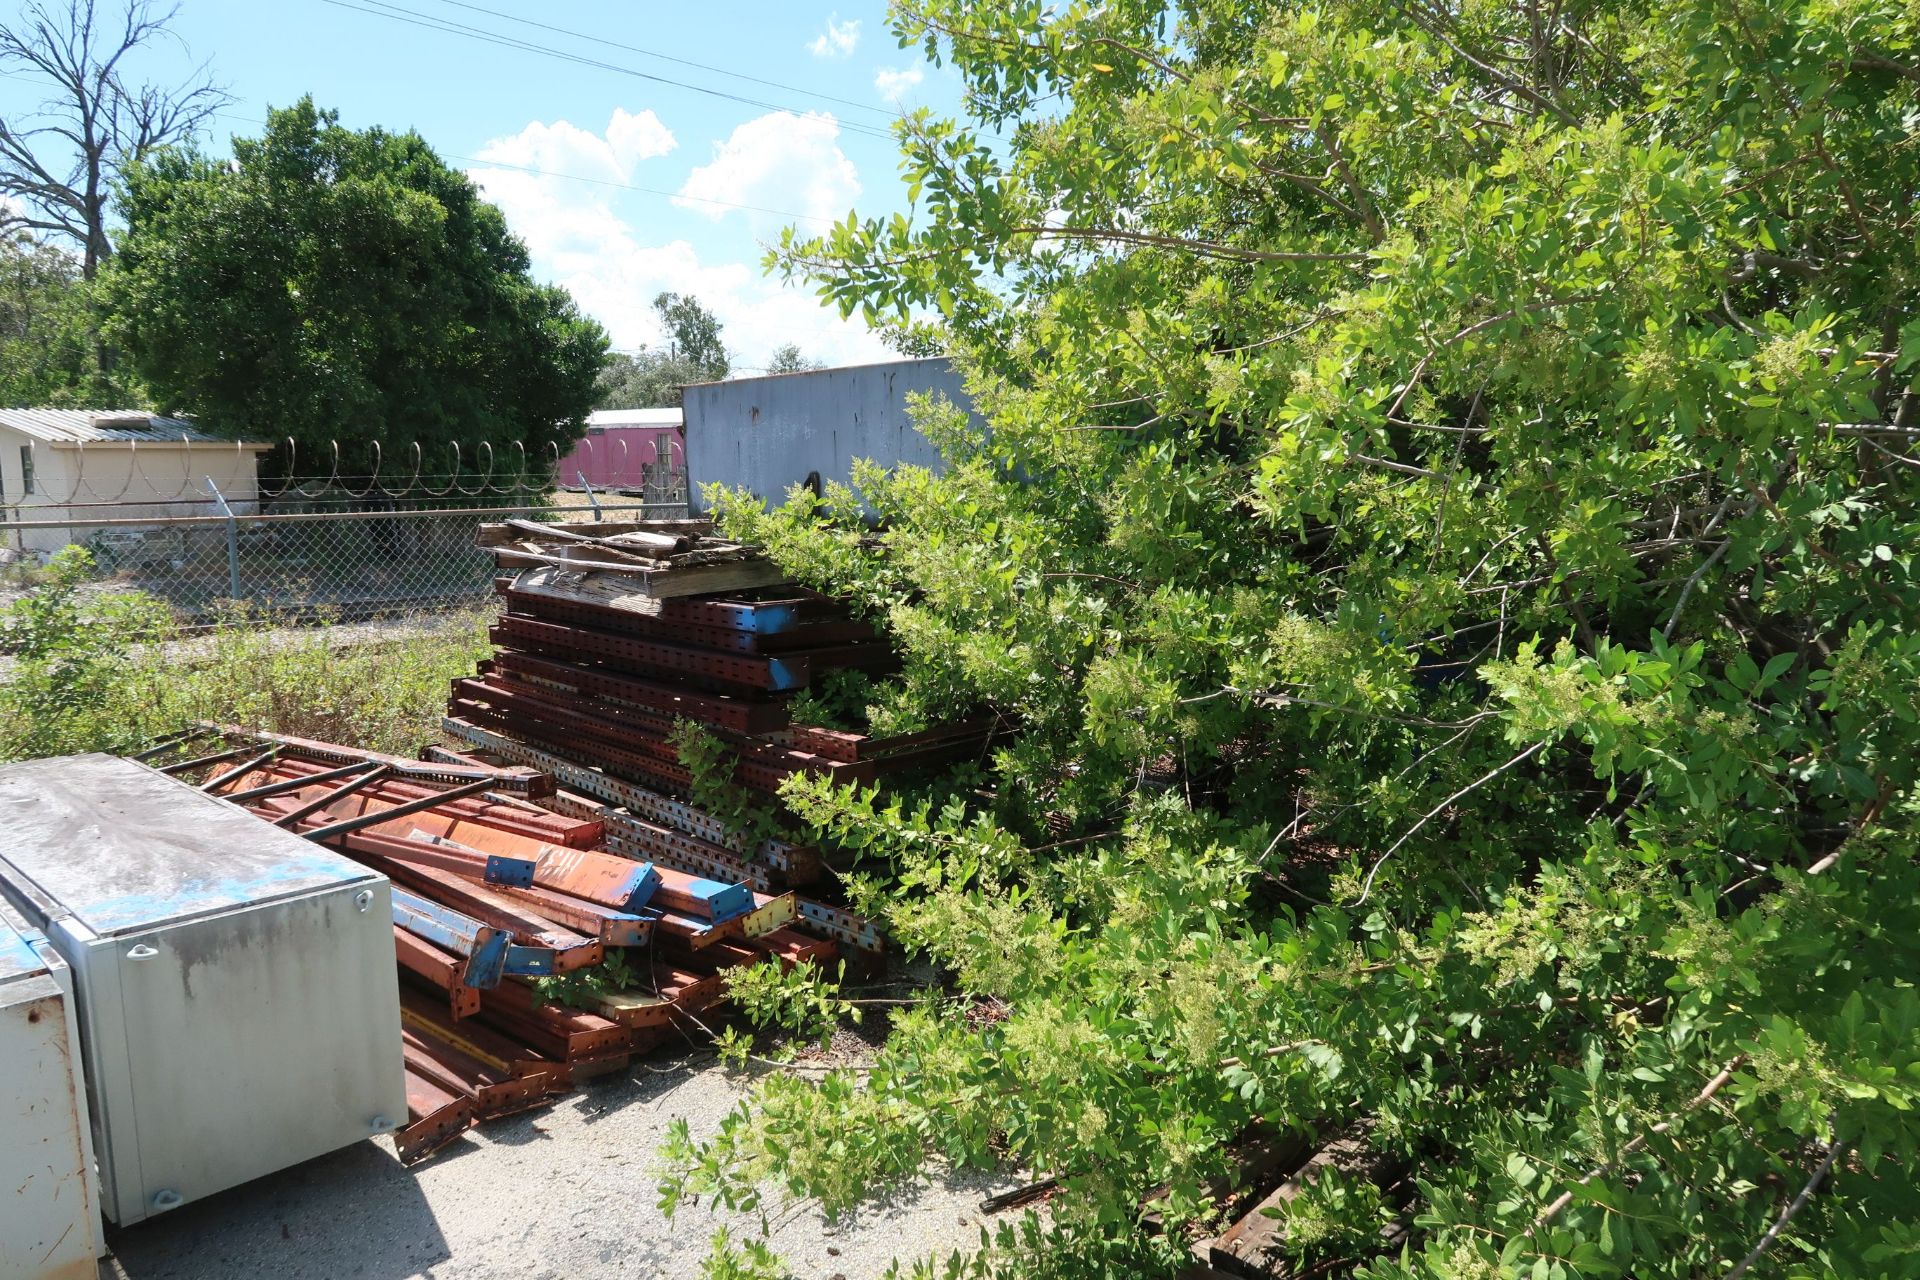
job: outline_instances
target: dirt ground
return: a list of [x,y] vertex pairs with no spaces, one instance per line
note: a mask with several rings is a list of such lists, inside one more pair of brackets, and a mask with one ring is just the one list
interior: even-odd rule
[[[657,1210],[658,1150],[672,1118],[686,1118],[696,1136],[710,1134],[743,1096],[751,1080],[723,1069],[708,1052],[657,1056],[533,1112],[489,1122],[411,1170],[398,1163],[387,1140],[368,1141],[168,1213],[108,1238],[116,1256],[101,1272],[114,1280],[339,1280],[348,1276],[376,1280],[678,1280],[697,1276],[713,1231],[724,1224],[740,1236],[758,1234],[759,1218],[684,1207],[671,1224]],[[802,1280],[879,1280],[893,1260],[974,1249],[983,1221],[981,1198],[1014,1186],[1018,1179],[963,1174],[924,1184],[829,1227],[814,1205],[771,1211],[772,1245]]]

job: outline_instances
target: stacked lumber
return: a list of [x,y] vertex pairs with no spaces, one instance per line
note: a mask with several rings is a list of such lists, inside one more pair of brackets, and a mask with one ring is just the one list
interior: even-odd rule
[[710,524],[704,521],[596,522],[583,524],[545,523],[517,519],[481,527],[477,545],[492,550],[502,568],[557,567],[584,584],[581,590],[608,590],[657,598],[768,586],[786,581],[785,575],[756,549],[710,536]]
[[[622,818],[612,807],[565,789],[536,768],[442,748],[434,759],[411,760],[293,738],[205,726],[224,749],[202,755],[193,738],[164,746],[154,765],[382,872],[392,882],[393,932],[400,983],[410,1122],[395,1136],[403,1160],[423,1157],[484,1119],[543,1104],[585,1080],[621,1069],[663,1040],[704,1029],[700,1017],[725,997],[725,974],[741,965],[829,963],[841,950],[828,929],[805,916],[797,893],[765,892],[738,878],[707,876],[670,860],[626,857],[607,847]],[[836,908],[808,904],[837,916],[840,933],[878,950],[872,926]]]

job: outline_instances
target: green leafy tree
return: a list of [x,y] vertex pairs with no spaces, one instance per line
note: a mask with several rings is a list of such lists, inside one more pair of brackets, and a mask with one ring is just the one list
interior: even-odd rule
[[595,387],[595,407],[599,409],[622,409],[656,407],[676,407],[682,404],[682,387],[703,380],[691,362],[660,349],[643,349],[637,353],[616,352],[610,358]]
[[179,150],[161,151],[127,169],[121,206],[128,226],[108,277],[114,336],[160,401],[216,430],[296,441],[296,457],[327,457],[336,441],[350,460],[370,461],[377,444],[392,454],[417,444],[432,471],[485,465],[485,447],[504,465],[524,451],[534,464],[568,448],[583,426],[606,350],[606,336],[561,289],[533,282],[525,249],[467,178],[442,162],[418,135],[349,130],[307,101],[271,113],[263,138],[235,140],[233,162]]
[[[1282,1245],[1299,1274],[1579,1277],[1895,1276],[1920,1274],[1920,859],[1920,585],[1919,238],[1920,27],[1910,6],[1874,0],[1707,1],[1488,6],[898,0],[895,32],[958,72],[971,116],[900,125],[916,217],[849,221],[818,240],[788,234],[772,262],[873,321],[935,308],[992,434],[923,405],[947,471],[858,469],[853,487],[767,509],[739,494],[720,502],[732,535],[764,543],[809,585],[847,593],[893,632],[906,669],[874,693],[873,724],[899,730],[981,707],[999,723],[988,773],[886,799],[800,779],[786,790],[794,813],[861,861],[854,896],[993,1014],[940,1004],[905,1012],[871,1072],[774,1078],[708,1142],[678,1141],[666,1193],[750,1206],[772,1186],[837,1212],[934,1162],[1011,1163],[1061,1180],[1047,1214],[1001,1227],[974,1259],[921,1275],[1172,1275],[1211,1208],[1201,1189],[1249,1121],[1320,1133],[1361,1123],[1383,1186],[1341,1177],[1303,1201]],[[1165,1235],[1142,1230],[1143,1205],[1159,1190]],[[1380,1245],[1384,1220],[1406,1223],[1404,1246]]]
[[721,340],[721,323],[693,297],[663,292],[652,303],[668,336],[664,346],[612,354],[595,388],[595,408],[614,409],[681,406],[684,385],[725,379],[731,365]]
[[73,255],[24,233],[0,235],[0,404],[37,406],[132,407],[145,402],[144,395],[121,378],[101,372],[94,335],[95,313],[90,284],[84,279],[81,262]]
[[690,295],[662,292],[654,300],[653,305],[668,335],[669,356],[686,362],[698,375],[693,381],[716,381],[724,379],[730,371],[730,362],[721,338],[722,326],[717,317]]
[[787,343],[775,348],[764,371],[768,374],[778,374],[818,370],[826,367],[825,362],[805,355],[797,344]]

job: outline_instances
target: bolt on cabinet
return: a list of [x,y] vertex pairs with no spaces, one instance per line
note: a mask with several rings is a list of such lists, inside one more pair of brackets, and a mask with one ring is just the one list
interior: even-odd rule
[[0,767],[0,886],[73,968],[103,1212],[122,1226],[404,1124],[406,1109],[389,887],[385,877],[142,765],[100,754]]

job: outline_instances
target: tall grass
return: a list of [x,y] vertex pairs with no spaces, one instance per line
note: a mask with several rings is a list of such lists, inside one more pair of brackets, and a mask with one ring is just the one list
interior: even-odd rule
[[451,679],[470,672],[489,651],[485,632],[491,608],[421,615],[374,624],[286,627],[267,614],[240,607],[223,614],[210,631],[181,637],[162,603],[136,593],[81,591],[87,572],[86,554],[73,547],[57,557],[44,583],[0,613],[0,724],[0,761],[90,751],[127,752],[203,719],[388,751],[411,752],[436,735]]

